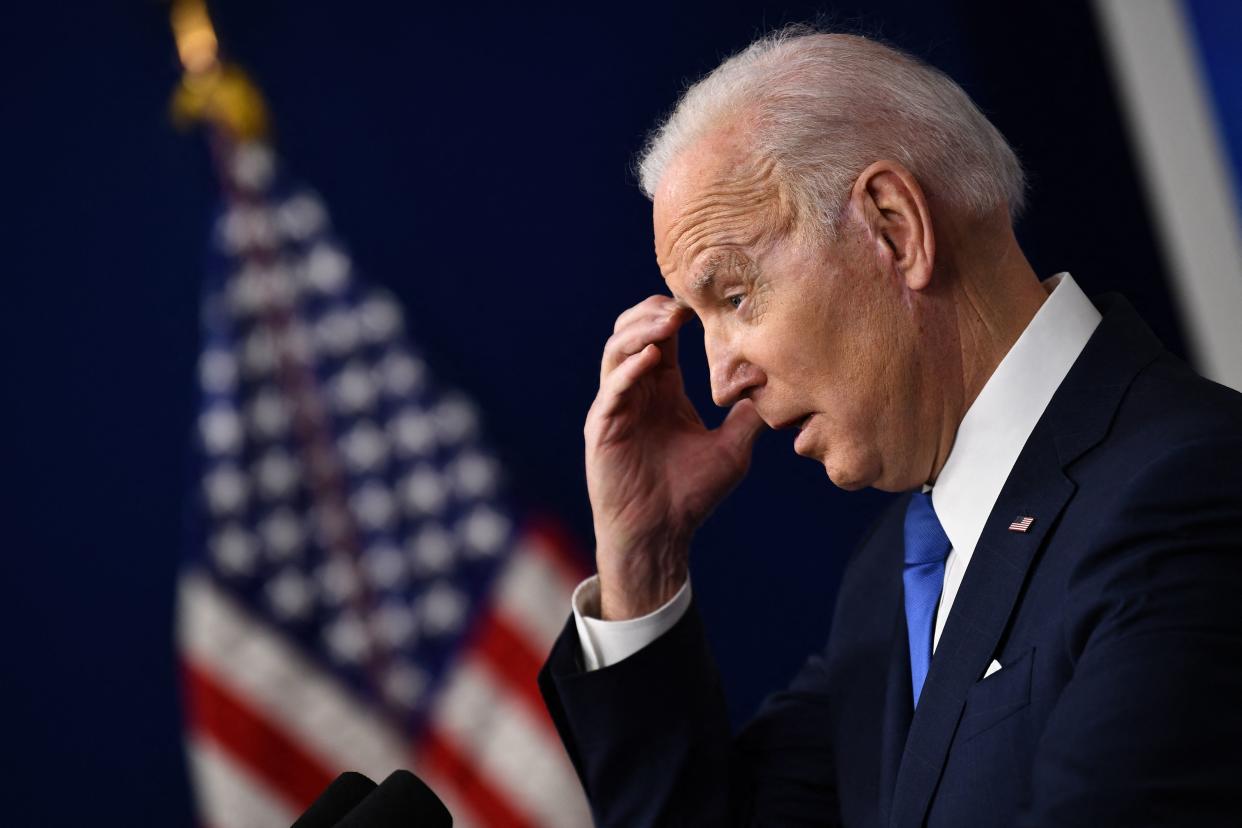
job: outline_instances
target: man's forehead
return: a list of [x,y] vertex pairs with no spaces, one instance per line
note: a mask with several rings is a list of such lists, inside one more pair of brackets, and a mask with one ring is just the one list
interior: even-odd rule
[[676,268],[678,263],[672,260],[679,235],[678,230],[685,221],[685,213],[694,192],[701,192],[705,187],[703,166],[695,164],[696,158],[688,158],[684,153],[674,158],[660,180],[653,199],[653,222],[655,251],[658,263],[666,278],[670,271]]
[[741,247],[754,243],[767,230],[773,229],[773,211],[780,212],[778,191],[773,164],[721,157],[679,156],[662,178],[655,194],[653,209],[654,239],[657,262],[666,281],[674,290],[677,282],[688,291],[701,292],[712,287],[714,256],[701,257],[702,252],[722,245]]
[[658,236],[662,224],[666,226],[677,220],[681,208],[705,191],[727,186],[728,182],[737,178],[738,171],[745,166],[749,151],[736,127],[725,127],[707,133],[692,142],[675,154],[669,162],[660,178],[654,193],[654,217]]

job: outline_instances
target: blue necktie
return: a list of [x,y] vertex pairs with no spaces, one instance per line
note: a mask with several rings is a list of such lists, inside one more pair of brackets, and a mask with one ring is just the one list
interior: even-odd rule
[[914,703],[916,707],[928,672],[931,658],[934,620],[943,584],[946,558],[952,546],[936,515],[929,494],[914,493],[909,502],[904,523],[904,570],[903,575],[906,617],[910,651],[910,660]]

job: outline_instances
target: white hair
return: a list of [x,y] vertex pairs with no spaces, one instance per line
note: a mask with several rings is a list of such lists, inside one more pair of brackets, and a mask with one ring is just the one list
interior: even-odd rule
[[858,175],[875,160],[898,161],[912,172],[931,202],[980,217],[1006,206],[1013,222],[1024,207],[1025,178],[1020,164],[1009,144],[956,83],[940,71],[896,49],[858,35],[823,33],[799,24],[766,35],[730,58],[685,91],[669,116],[652,131],[636,165],[643,192],[651,199],[667,166],[677,154],[714,127],[741,123],[758,156],[771,162],[802,220],[818,217],[820,230],[830,238],[835,236],[847,197]]

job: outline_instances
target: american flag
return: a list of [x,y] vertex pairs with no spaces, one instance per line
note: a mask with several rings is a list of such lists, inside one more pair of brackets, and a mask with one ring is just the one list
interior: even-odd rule
[[522,519],[504,499],[501,466],[480,435],[480,414],[468,396],[436,385],[432,372],[405,334],[402,310],[389,294],[358,279],[318,197],[285,176],[267,145],[216,141],[216,158],[225,198],[216,222],[204,299],[198,431],[202,473],[194,541],[179,582],[178,642],[185,694],[187,751],[203,828],[286,827],[337,774],[349,768],[380,780],[395,768],[411,768],[434,787],[461,826],[577,826],[590,824],[582,792],[537,693],[535,672],[565,620],[581,566],[552,525]]
[[1034,516],[1018,516],[1008,527],[1009,531],[1023,533],[1027,532],[1034,521]]

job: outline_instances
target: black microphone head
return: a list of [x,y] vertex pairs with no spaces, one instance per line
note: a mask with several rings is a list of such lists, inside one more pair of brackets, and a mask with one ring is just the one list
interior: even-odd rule
[[361,773],[353,772],[344,772],[330,784],[290,828],[332,828],[370,794],[377,789],[376,783]]
[[425,783],[408,770],[397,770],[391,774],[338,824],[337,828],[451,828],[452,820],[449,811]]

